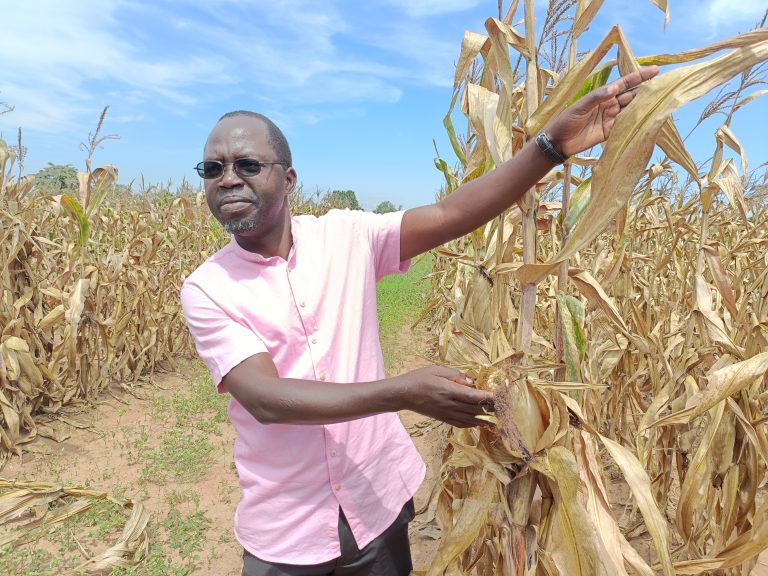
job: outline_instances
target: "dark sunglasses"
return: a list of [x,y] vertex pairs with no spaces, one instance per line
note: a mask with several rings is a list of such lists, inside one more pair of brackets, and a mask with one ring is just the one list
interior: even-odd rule
[[[281,165],[286,166],[287,162],[264,162],[249,158],[240,158],[231,163],[236,174],[241,177],[252,177],[258,175],[264,166],[269,165]],[[221,177],[224,172],[225,166],[231,165],[228,163],[223,163],[219,161],[211,160],[198,163],[195,168],[200,177],[204,179],[213,179]]]

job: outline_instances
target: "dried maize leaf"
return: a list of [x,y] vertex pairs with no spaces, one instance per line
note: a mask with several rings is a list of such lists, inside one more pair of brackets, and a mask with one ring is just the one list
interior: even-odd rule
[[670,15],[669,9],[667,4],[667,0],[650,0],[654,4],[665,13],[665,19],[664,24],[665,28],[668,23],[669,23]]
[[711,340],[721,345],[731,353],[740,357],[744,357],[745,351],[743,348],[736,345],[730,335],[727,333],[725,325],[722,319],[715,311],[712,304],[712,287],[706,282],[701,274],[696,274],[694,284],[694,292],[696,304],[696,310],[701,313],[705,328]]
[[102,203],[107,194],[117,180],[118,176],[117,169],[113,166],[108,165],[96,169],[88,175],[87,179],[88,195],[88,200],[82,205],[89,220]]
[[146,552],[148,543],[146,531],[150,515],[141,502],[132,503],[132,512],[126,524],[120,537],[116,543],[104,552],[90,559],[76,568],[76,570],[86,570],[90,572],[109,570],[117,567],[134,565],[142,557],[137,553],[141,551]]
[[481,473],[469,487],[469,493],[463,501],[452,526],[443,527],[444,535],[439,548],[436,553],[428,572],[428,576],[442,576],[448,566],[456,560],[475,540],[484,528],[492,502],[496,499],[497,495],[496,481],[492,475],[487,473]]
[[766,33],[765,28],[759,28],[752,31],[746,32],[721,41],[718,41],[703,47],[692,49],[673,54],[661,54],[639,57],[638,62],[642,65],[647,65],[656,64],[660,65],[685,63],[704,58],[722,50],[748,46],[766,39]]
[[[764,34],[755,36],[752,46],[738,48],[729,53],[706,62],[672,70],[652,79],[640,88],[635,99],[617,119],[600,160],[593,170],[592,195],[588,208],[579,223],[557,256],[543,264],[526,264],[516,272],[522,284],[536,283],[556,268],[559,264],[583,248],[596,237],[627,202],[651,155],[657,134],[667,119],[678,107],[700,96],[744,70],[768,59],[768,29]],[[608,35],[605,40],[619,39],[619,34],[617,30]],[[560,107],[553,102],[552,108],[558,111]]]
[[744,188],[741,178],[735,168],[731,159],[727,159],[722,165],[718,172],[720,177],[713,180],[712,184],[722,191],[726,196],[731,204],[737,208],[744,224],[749,226],[748,210],[745,204],[744,193]]
[[592,275],[590,271],[572,268],[568,272],[569,278],[573,281],[575,285],[593,308],[600,310],[605,313],[608,319],[625,335],[629,334],[630,332],[626,325],[613,300],[609,297],[600,284]]
[[738,315],[738,310],[735,297],[727,276],[717,251],[713,246],[704,246],[703,251],[706,257],[717,288],[723,298],[724,303],[729,312],[734,320]]
[[467,105],[465,112],[478,136],[479,140],[488,150],[495,163],[500,164],[504,153],[497,140],[495,130],[496,114],[499,103],[499,95],[479,85],[469,84],[466,90]]
[[768,440],[763,432],[759,434],[753,423],[749,421],[740,406],[732,398],[728,398],[727,403],[728,407],[736,417],[742,430],[755,450],[759,453],[761,458],[764,463],[768,464]]
[[677,528],[687,545],[693,543],[694,538],[706,520],[705,512],[702,508],[708,501],[708,495],[711,484],[711,480],[714,469],[714,463],[710,456],[724,412],[725,403],[719,403],[710,415],[710,419],[692,459],[681,488],[681,493],[676,512]]
[[19,415],[12,403],[8,399],[4,390],[0,389],[0,407],[4,420],[4,424],[3,428],[8,435],[8,439],[11,445],[6,447],[20,455],[19,449],[16,445],[20,439],[20,420]]
[[491,459],[486,451],[484,451],[477,447],[462,443],[457,437],[447,439],[448,441],[455,449],[453,454],[448,461],[453,467],[458,468],[470,466],[484,470],[496,477],[498,481],[505,485],[509,484],[511,477],[505,470],[502,464]]
[[687,400],[685,408],[652,422],[649,426],[664,426],[689,423],[695,418],[705,413],[720,403],[725,399],[754,384],[759,379],[763,379],[768,369],[768,351],[746,360],[728,365],[715,371],[708,376],[708,383],[706,387]]
[[739,101],[734,105],[734,112],[751,102],[762,96],[768,94],[768,89],[763,89],[761,90],[757,90],[753,92],[746,97]]
[[578,38],[588,27],[591,21],[592,21],[602,5],[604,0],[579,0],[577,5],[576,12],[575,21],[571,29],[575,39]]
[[544,475],[554,498],[549,512],[542,523],[542,546],[549,551],[554,562],[562,574],[589,576],[613,574],[605,564],[599,549],[603,545],[599,542],[594,521],[582,504],[584,487],[579,475],[577,464],[573,454],[565,447],[553,447],[544,458],[534,460],[530,465]]
[[599,438],[621,470],[626,480],[645,521],[648,531],[652,538],[656,551],[660,560],[663,573],[667,576],[671,576],[675,574],[671,559],[669,530],[666,521],[659,510],[652,494],[650,480],[647,473],[634,455],[618,443],[600,434]]
[[700,178],[697,166],[686,148],[680,135],[672,119],[670,117],[663,125],[660,131],[657,144],[669,157],[673,161],[682,166],[696,183],[700,183]]
[[[631,547],[621,532],[612,512],[601,471],[603,467],[599,461],[593,437],[584,435],[580,430],[574,430],[574,452],[576,456],[580,476],[585,488],[585,505],[590,515],[595,521],[599,541],[604,548],[604,563],[609,566],[612,574],[627,575],[624,565],[624,557],[627,547]],[[635,570],[643,574],[653,574],[652,570],[640,557],[635,550],[634,556],[630,553],[631,560]]]
[[675,562],[674,567],[677,574],[686,575],[696,575],[705,574],[736,567],[749,560],[754,558],[768,547],[768,513],[763,506],[757,512],[753,521],[753,527],[749,530],[742,533],[713,558],[706,558]]

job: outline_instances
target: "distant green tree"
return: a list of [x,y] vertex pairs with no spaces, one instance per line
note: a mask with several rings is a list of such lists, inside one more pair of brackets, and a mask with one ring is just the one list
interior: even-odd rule
[[350,190],[333,190],[326,195],[328,196],[324,199],[329,206],[333,208],[339,208],[343,209],[345,208],[353,210],[362,210],[362,209],[357,199],[354,191]]
[[57,165],[50,162],[47,167],[41,170],[34,175],[34,182],[35,186],[41,193],[45,194],[68,193],[75,192],[79,189],[79,185],[77,176],[78,170],[72,165]]
[[375,213],[382,214],[402,210],[402,205],[396,207],[392,202],[388,201],[384,201],[379,204],[374,210]]

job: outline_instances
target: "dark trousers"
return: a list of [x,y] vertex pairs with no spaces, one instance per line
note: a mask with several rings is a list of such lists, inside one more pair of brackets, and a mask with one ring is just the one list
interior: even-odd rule
[[411,499],[403,508],[393,523],[379,536],[361,550],[357,546],[346,518],[341,510],[339,516],[339,529],[341,557],[321,564],[303,566],[265,562],[245,551],[243,556],[244,564],[242,576],[409,576],[412,566],[408,534],[408,524],[415,516],[414,503]]

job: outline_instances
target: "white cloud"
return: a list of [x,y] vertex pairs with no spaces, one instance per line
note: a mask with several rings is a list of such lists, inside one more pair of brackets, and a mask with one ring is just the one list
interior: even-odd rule
[[102,97],[92,84],[115,86],[129,94],[149,93],[179,104],[189,105],[196,100],[190,88],[193,84],[205,81],[219,67],[217,57],[199,56],[186,59],[149,55],[143,46],[132,43],[123,25],[123,10],[132,8],[129,3],[119,0],[108,2],[85,0],[75,3],[64,3],[53,0],[36,0],[22,3],[13,3],[3,8],[4,18],[13,25],[7,26],[0,38],[0,53],[13,56],[4,59],[0,89],[9,103],[16,106],[16,111],[3,118],[4,123],[13,122],[41,132],[58,132],[82,123],[84,113],[92,115],[95,107],[99,109],[108,102],[94,100]]
[[408,63],[399,69],[399,74],[413,83],[440,86],[452,86],[454,72],[454,63],[460,54],[461,36],[454,39],[443,38],[414,23],[405,22],[374,32],[368,31],[368,41],[375,47],[388,50]]
[[27,129],[51,133],[60,133],[75,129],[81,124],[75,120],[90,113],[89,120],[96,118],[101,109],[73,99],[52,97],[46,92],[30,86],[13,83],[2,82],[2,101],[15,108],[11,113],[0,115],[0,129],[15,129],[20,126]]
[[740,27],[743,32],[755,26],[765,13],[768,7],[765,0],[710,0],[706,5],[704,11],[707,15],[708,20],[713,33],[717,33],[718,30]]
[[[395,101],[401,96],[403,82],[444,85],[452,76],[434,72],[434,61],[446,52],[447,43],[437,41],[424,26],[415,31],[413,20],[381,14],[366,6],[359,12],[350,9],[343,13],[331,3],[312,0],[276,0],[260,21],[250,28],[246,38],[230,32],[244,20],[248,2],[235,3],[224,13],[221,6],[209,7],[210,14],[217,24],[197,31],[204,42],[219,49],[225,54],[241,79],[264,91],[272,97],[295,103],[301,101],[308,105],[326,102]],[[452,52],[457,52],[457,46],[450,46]],[[377,57],[371,54],[372,50],[381,54]]]
[[460,38],[446,38],[447,31],[423,16],[470,10],[481,0],[382,0],[377,4],[349,4],[327,0],[271,0],[268,6],[261,0],[81,0],[72,4],[55,0],[31,0],[11,3],[3,9],[4,21],[11,23],[0,36],[0,53],[5,54],[0,82],[0,99],[17,108],[13,113],[0,116],[0,130],[18,126],[46,133],[58,133],[91,124],[104,105],[110,104],[115,118],[151,118],[158,113],[185,116],[212,102],[240,98],[292,107],[298,117],[317,122],[319,105],[399,101],[406,84],[448,86],[452,80],[453,62],[458,55]]

